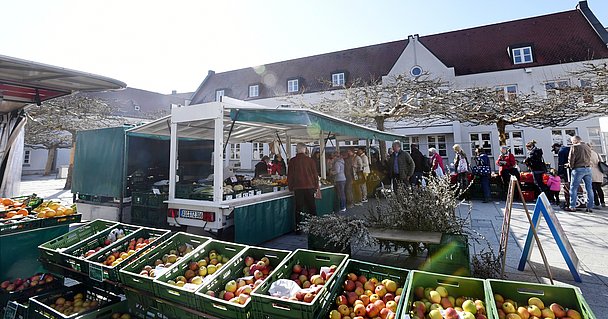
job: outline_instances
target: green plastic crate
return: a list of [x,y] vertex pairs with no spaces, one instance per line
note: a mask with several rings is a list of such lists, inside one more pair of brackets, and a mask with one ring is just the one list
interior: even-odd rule
[[470,263],[470,257],[468,239],[466,235],[448,234],[442,234],[441,244],[428,244],[428,258],[426,263],[421,270],[437,273],[460,276],[471,276]]
[[[57,291],[42,295],[37,296],[30,298],[30,302],[28,314],[28,319],[36,319],[40,318],[53,319],[71,318],[86,319],[93,319],[102,318],[101,314],[106,312],[105,308],[114,304],[120,302],[120,297],[96,288],[87,286],[81,284]],[[72,300],[77,293],[83,293],[84,299],[95,300],[99,303],[99,307],[80,314],[74,314],[67,316],[55,310],[49,306],[59,297],[63,297],[67,300]]]
[[489,314],[491,307],[490,301],[487,296],[485,281],[481,279],[453,276],[446,275],[414,270],[410,272],[410,276],[407,291],[402,309],[401,318],[408,318],[413,301],[416,301],[414,293],[414,288],[421,286],[425,288],[435,288],[439,286],[445,287],[449,295],[455,298],[462,296],[479,299],[485,303],[486,310]]
[[[253,307],[257,317],[266,319],[291,318],[312,319],[316,318],[323,309],[324,305],[323,302],[327,302],[329,293],[337,282],[337,278],[342,270],[345,266],[349,255],[298,249],[288,256],[279,267],[275,269],[264,283],[256,288],[252,294]],[[277,280],[289,278],[293,267],[296,263],[303,266],[320,268],[326,266],[336,265],[337,268],[334,274],[326,281],[325,285],[315,297],[311,303],[282,299],[268,295],[268,291],[272,283]]]
[[323,309],[317,318],[318,319],[323,319],[327,318],[330,311],[337,308],[334,303],[337,297],[345,292],[344,291],[342,285],[346,280],[346,278],[349,273],[353,273],[359,276],[364,275],[368,280],[371,278],[375,278],[381,281],[385,279],[391,279],[397,283],[397,287],[403,289],[395,315],[399,318],[398,316],[401,312],[403,307],[410,271],[405,269],[381,265],[350,259],[341,272],[336,283],[328,296],[326,303],[322,308]]
[[205,316],[198,316],[198,315],[188,311],[184,308],[191,309],[186,306],[174,305],[166,302],[158,301],[159,312],[162,314],[163,318],[174,319],[205,319],[209,318]]
[[[55,279],[50,283],[45,283],[41,285],[31,286],[23,290],[19,291],[14,291],[8,292],[0,289],[0,311],[10,301],[27,301],[31,297],[53,291],[63,287],[64,278],[57,277],[53,275]],[[36,275],[42,275],[41,273]]]
[[206,292],[212,290],[217,296],[221,290],[223,290],[227,282],[244,277],[245,258],[249,256],[257,260],[266,257],[270,260],[270,266],[275,270],[291,252],[283,250],[278,250],[256,247],[248,247],[245,251],[226,267],[223,268],[208,284],[204,285],[196,292],[197,310],[217,317],[229,319],[248,319],[253,318],[253,313],[251,298],[246,304],[242,305],[233,303],[207,295]]
[[167,205],[163,205],[163,207],[156,207],[156,208],[137,206],[132,206],[131,211],[131,223],[135,225],[139,225],[143,226],[159,228],[168,228],[167,215]]
[[[88,273],[88,260],[94,258],[103,251],[121,244],[130,234],[142,228],[120,223],[114,226],[84,240],[72,246],[65,250],[60,252],[61,257],[64,259],[64,264],[79,272]],[[85,258],[83,257],[86,252],[100,246],[102,246],[107,236],[113,229],[123,229],[125,233],[125,236],[106,247],[104,247],[94,254]]]
[[81,226],[75,230],[71,231],[64,235],[51,240],[37,247],[40,249],[40,259],[59,264],[63,264],[63,260],[59,252],[72,246],[117,224],[117,222],[103,220],[96,220]]
[[[92,272],[100,267],[103,274],[103,279],[107,279],[111,281],[118,282],[119,280],[119,270],[137,258],[144,253],[150,250],[163,242],[170,232],[169,230],[165,230],[149,228],[142,228],[126,236],[123,240],[116,244],[103,249],[93,256],[87,259],[89,262],[88,269],[82,269],[83,273]],[[115,266],[108,266],[103,263],[109,255],[116,251],[121,252],[125,252],[128,248],[129,243],[132,239],[136,239],[141,238],[148,239],[153,238],[148,245],[132,254]],[[94,274],[90,274],[92,278],[100,279],[101,278]]]
[[155,261],[162,258],[163,255],[167,254],[172,250],[177,250],[177,247],[182,244],[189,244],[194,247],[193,251],[184,257],[186,257],[195,251],[200,246],[206,243],[211,238],[194,235],[182,232],[178,232],[151,250],[143,254],[136,260],[121,269],[119,273],[120,278],[120,282],[130,287],[149,292],[154,293],[154,287],[153,278],[139,274],[142,269],[147,265],[153,266]]
[[566,308],[574,309],[580,313],[584,319],[595,319],[595,316],[583,297],[575,287],[564,287],[520,282],[490,279],[486,281],[486,286],[487,298],[491,303],[491,307],[493,314],[493,318],[498,318],[498,313],[495,301],[494,294],[500,294],[506,299],[510,299],[516,302],[520,306],[527,306],[528,299],[532,297],[538,297],[544,302],[545,307],[549,307],[551,303],[557,303]]
[[28,317],[29,300],[19,301],[11,300],[5,305],[4,309],[0,309],[0,317],[6,319],[27,319]]
[[[29,217],[16,221],[12,221],[9,223],[0,223],[0,235],[2,236],[19,232],[41,228],[41,220],[43,219],[33,217]],[[2,222],[7,222],[6,220]]]
[[160,307],[156,299],[148,297],[148,296],[126,289],[125,292],[126,301],[128,305],[127,309],[130,313],[138,318],[144,318],[149,319],[162,318],[164,317],[160,309]]
[[65,216],[61,216],[50,218],[45,218],[41,219],[41,223],[40,227],[50,227],[58,225],[63,224],[77,223],[81,221],[82,215],[76,213],[76,214]]
[[[176,277],[184,274],[190,261],[197,261],[203,259],[208,255],[211,250],[215,250],[219,255],[228,257],[229,261],[222,266],[223,267],[232,263],[234,258],[243,252],[247,246],[239,244],[232,243],[214,240],[210,240],[198,248],[186,258],[184,258],[169,267],[168,271],[154,280],[155,295],[161,298],[194,308],[196,307],[195,292],[199,287],[194,290],[190,290],[180,287],[172,285],[167,282],[176,278]],[[209,282],[215,276],[220,272],[216,272],[210,276],[208,275],[204,277],[203,285]]]

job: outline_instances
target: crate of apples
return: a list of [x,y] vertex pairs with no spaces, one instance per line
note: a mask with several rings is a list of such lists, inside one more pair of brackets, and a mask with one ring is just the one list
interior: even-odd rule
[[252,291],[264,282],[264,281],[274,269],[278,265],[289,255],[289,251],[267,249],[254,247],[249,247],[246,251],[223,269],[215,278],[211,279],[209,283],[202,287],[196,294],[198,302],[198,310],[213,315],[223,318],[230,319],[250,318],[253,314],[253,308],[250,301]]
[[0,313],[9,300],[19,301],[26,300],[30,297],[59,288],[59,287],[63,286],[63,280],[49,273],[40,273],[27,278],[16,278],[12,280],[6,280],[0,283]]
[[30,298],[30,316],[49,318],[53,319],[58,318],[72,317],[78,315],[82,315],[100,308],[120,302],[120,297],[107,293],[99,289],[92,287],[88,287],[82,284],[75,286],[69,287],[62,290],[37,296]]
[[574,288],[553,286],[549,285],[527,283],[498,280],[488,280],[491,291],[492,302],[495,304],[494,317],[500,319],[540,319],[544,318],[559,319],[571,319],[594,318],[592,313],[583,297]]

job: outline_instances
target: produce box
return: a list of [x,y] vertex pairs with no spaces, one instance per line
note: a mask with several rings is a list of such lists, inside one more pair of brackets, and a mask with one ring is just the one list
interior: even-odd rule
[[[150,228],[141,228],[126,236],[123,240],[103,249],[89,259],[88,269],[82,269],[83,273],[88,273],[91,278],[101,281],[105,279],[116,282],[119,282],[119,270],[128,264],[142,254],[160,244],[169,235],[170,231]],[[110,261],[110,257],[112,261],[122,259],[122,261],[113,263]],[[141,248],[134,248],[138,245],[141,245]]]
[[[64,264],[72,268],[77,271],[84,273],[88,272],[88,260],[94,257],[106,248],[109,248],[119,244],[127,238],[127,236],[142,228],[125,224],[119,223],[117,225],[100,232],[60,252],[61,257],[64,259]],[[108,244],[107,239],[118,231],[124,231],[124,236],[120,238],[116,237],[116,239]],[[93,251],[95,253],[89,254],[87,253]]]
[[323,307],[321,312],[317,318],[322,319],[328,318],[331,310],[338,309],[337,300],[338,296],[347,296],[344,284],[347,280],[355,278],[349,278],[349,274],[355,274],[358,278],[353,281],[361,280],[369,281],[373,278],[377,279],[379,283],[386,279],[393,281],[398,285],[395,286],[398,290],[393,293],[394,297],[399,296],[396,302],[397,306],[396,311],[393,312],[396,316],[401,313],[405,298],[409,276],[409,270],[387,266],[374,264],[362,261],[349,259],[339,276],[335,285],[328,296],[326,306]]
[[38,246],[40,253],[40,259],[58,264],[62,264],[63,262],[60,252],[90,237],[116,225],[118,222],[102,220],[100,219],[88,223],[62,236],[58,237]]
[[172,250],[178,250],[178,256],[180,253],[178,249],[180,245],[190,244],[193,248],[192,253],[197,248],[207,242],[210,238],[190,234],[182,232],[178,232],[151,250],[143,254],[137,259],[120,270],[119,274],[120,282],[130,287],[149,292],[154,293],[154,277],[140,274],[143,268],[148,265],[154,267],[157,260],[163,260],[163,257],[170,254]]
[[410,272],[409,281],[404,303],[402,309],[401,318],[408,318],[412,309],[413,302],[417,300],[415,289],[419,287],[437,289],[440,287],[444,287],[450,297],[458,298],[463,296],[470,298],[478,299],[484,302],[488,316],[491,308],[490,300],[487,297],[485,281],[481,279],[453,276],[432,273],[414,270]]
[[[252,294],[252,300],[255,313],[257,318],[293,318],[312,319],[316,318],[327,305],[329,294],[336,284],[338,275],[345,266],[349,256],[345,254],[332,253],[298,249],[288,256],[279,267],[274,270],[266,281],[255,289]],[[337,266],[334,274],[327,279],[323,287],[316,294],[313,299],[309,302],[290,300],[280,298],[269,295],[269,290],[273,282],[282,279],[289,279],[292,275],[292,269],[297,265],[319,268],[324,267]]]
[[10,301],[26,301],[31,297],[63,287],[63,278],[58,278],[51,274],[46,274],[40,273],[28,278],[8,280],[5,281],[0,284],[0,310]]
[[152,208],[151,207],[133,206],[131,208],[131,224],[138,225],[157,228],[168,228],[169,226],[167,220],[167,205],[165,204],[160,207]]
[[158,304],[159,308],[159,312],[162,314],[162,318],[177,319],[205,319],[209,318],[205,316],[199,316],[185,309],[191,309],[186,306],[180,305],[174,305],[164,302],[159,301]]
[[[530,298],[535,297],[540,299],[547,309],[555,302],[565,308],[576,310],[584,319],[595,319],[595,316],[583,297],[575,287],[562,287],[549,285],[528,283],[502,280],[486,280],[486,294],[491,306],[494,319],[499,317],[499,312],[497,308],[497,294],[503,297],[503,301],[509,299],[515,301],[517,305],[515,309],[520,306],[528,308]],[[575,317],[571,315],[566,315],[569,317]],[[544,315],[541,317],[548,317]]]
[[28,216],[17,219],[15,218],[0,221],[0,235],[5,235],[14,233],[19,232],[41,228],[41,219],[34,216]]
[[468,240],[467,235],[447,234],[443,233],[440,244],[428,244],[428,261],[422,270],[437,273],[461,276],[470,276],[470,258]]
[[163,318],[162,311],[161,313],[159,304],[155,299],[145,295],[126,289],[125,290],[126,301],[128,305],[127,309],[130,313],[138,318],[154,319],[155,318]]
[[24,300],[11,300],[5,305],[4,309],[0,309],[0,316],[5,319],[28,319],[29,298]]
[[59,216],[50,218],[41,218],[40,222],[41,226],[39,227],[49,227],[58,225],[63,224],[77,223],[81,221],[82,215],[77,213],[70,215]]
[[[30,302],[28,314],[28,318],[32,319],[43,318],[55,319],[64,318],[73,318],[84,319],[101,318],[101,312],[105,313],[105,308],[114,304],[120,302],[120,297],[96,288],[80,284],[75,286],[69,287],[61,290],[30,298]],[[83,305],[88,301],[89,308],[85,308],[81,313],[62,313],[56,309],[60,297],[64,302],[63,304],[66,308],[65,302],[69,302],[76,306],[79,295]],[[55,308],[51,307],[53,304]]]
[[[164,299],[193,308],[196,308],[195,291],[199,288],[199,285],[208,283],[218,273],[217,270],[211,271],[211,269],[217,269],[217,267],[211,267],[212,263],[206,260],[213,251],[221,256],[223,261],[221,268],[232,263],[232,259],[241,254],[247,246],[239,244],[232,243],[214,240],[210,240],[198,248],[192,253],[174,264],[163,274],[154,280],[155,295]],[[172,283],[179,281],[175,279],[179,276],[185,276],[192,262],[197,263],[205,259],[204,266],[206,275],[198,276],[201,280],[201,284],[197,284],[186,283],[181,287]],[[200,274],[200,269],[196,269],[193,274],[196,276]]]
[[[251,277],[250,282],[257,281],[250,271],[245,276],[245,270],[251,270],[246,264],[254,265],[264,257],[268,259],[269,267],[267,270],[266,278],[261,277],[262,283],[266,280],[272,269],[276,269],[290,253],[290,251],[269,249],[257,247],[249,247],[228,265],[219,271],[218,275],[212,279],[208,284],[202,286],[196,293],[197,310],[217,317],[229,319],[248,319],[253,317],[253,312],[251,298],[247,298],[244,304],[231,302],[229,300],[221,299],[221,291],[225,289],[227,283],[231,281],[237,281],[242,278]],[[216,297],[212,297],[207,293],[213,291]]]

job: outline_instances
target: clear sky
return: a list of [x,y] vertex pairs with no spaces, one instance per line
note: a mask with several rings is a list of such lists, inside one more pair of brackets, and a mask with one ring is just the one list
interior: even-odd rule
[[[428,0],[424,1],[402,0],[315,0],[297,1],[275,0],[214,0],[175,0],[171,1],[109,0],[4,0],[1,11],[0,28],[0,54],[21,58],[108,76],[126,82],[129,86],[163,93],[195,91],[210,69],[218,72],[406,38],[412,34],[426,35],[575,9],[578,0]],[[608,0],[588,0],[589,6],[603,24],[608,26]]]

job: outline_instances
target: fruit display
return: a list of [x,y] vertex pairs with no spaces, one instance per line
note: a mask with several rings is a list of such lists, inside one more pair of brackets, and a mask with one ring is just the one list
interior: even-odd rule
[[488,317],[485,303],[481,300],[467,296],[456,296],[449,295],[448,289],[444,286],[432,287],[415,286],[413,292],[416,300],[411,304],[410,313],[412,319],[418,318],[419,319],[427,318],[434,319],[487,319]]
[[[156,238],[150,237],[148,238],[140,237],[136,239],[132,238],[129,242],[126,248],[119,247],[111,249],[112,251],[105,259],[102,263],[107,266],[114,267],[116,266],[138,251],[145,248],[152,242],[156,240]],[[106,244],[106,242],[103,243]]]
[[292,268],[289,278],[299,287],[296,291],[292,290],[289,296],[285,294],[271,293],[272,296],[293,301],[297,301],[306,303],[310,303],[314,300],[316,296],[323,288],[326,283],[334,274],[338,266],[334,265],[319,268],[299,264],[295,264]]
[[169,267],[176,262],[180,260],[186,255],[193,251],[194,247],[189,243],[184,243],[177,246],[176,248],[169,251],[168,254],[164,254],[161,258],[156,259],[152,265],[145,265],[140,269],[139,274],[145,276],[152,278],[156,278],[159,273],[164,269]]
[[229,281],[224,285],[224,289],[218,292],[210,289],[206,293],[207,295],[237,304],[245,305],[250,300],[251,292],[262,283],[273,269],[269,257],[262,257],[259,261],[248,255],[244,260],[245,265],[242,272],[242,276]]
[[383,319],[395,319],[399,302],[402,297],[403,289],[398,283],[390,279],[385,279],[381,281],[373,277],[368,279],[363,275],[358,275],[354,273],[348,273],[345,280],[342,284],[342,293],[335,300],[335,304],[329,315],[329,319],[353,319],[374,318],[379,317]]
[[[207,256],[196,261],[193,260],[188,262],[187,267],[181,275],[175,277],[171,280],[168,280],[167,283],[174,286],[181,287],[188,290],[194,291],[199,288],[205,278],[215,273],[225,264],[230,260],[227,256],[222,256],[217,250],[210,250]],[[172,259],[168,261],[171,262]]]
[[120,228],[115,228],[111,230],[102,243],[96,247],[88,250],[80,255],[81,258],[88,258],[104,248],[111,245],[118,240],[126,236],[125,231],[124,229],[119,227]]
[[33,287],[41,286],[53,283],[57,279],[51,274],[42,273],[44,274],[37,274],[28,278],[23,279],[21,278],[17,278],[13,280],[6,280],[0,283],[0,292],[5,292],[22,291],[28,288]]
[[583,317],[579,311],[567,308],[557,303],[546,303],[539,297],[529,297],[526,302],[518,303],[499,294],[494,294],[494,298],[499,319],[539,319],[543,318],[558,319],[582,319]]
[[94,309],[98,308],[99,304],[97,300],[92,300],[87,298],[81,293],[77,293],[74,297],[68,300],[63,297],[56,298],[53,304],[50,304],[49,306],[59,312],[67,316],[74,314],[80,314],[88,311]]
[[76,213],[76,205],[74,204],[70,206],[65,206],[58,202],[50,201],[45,201],[32,211],[32,214],[35,214],[37,218],[49,218],[72,215]]
[[111,314],[110,319],[130,319],[134,317],[130,315],[132,314],[126,313],[120,313],[116,312],[118,313],[112,313],[112,316]]
[[[61,290],[29,298],[29,318],[53,318],[76,317],[96,310],[120,302],[120,297],[106,292],[83,284],[65,288]],[[108,311],[105,318],[109,318],[110,314],[115,311]],[[121,311],[117,309],[116,312]]]

